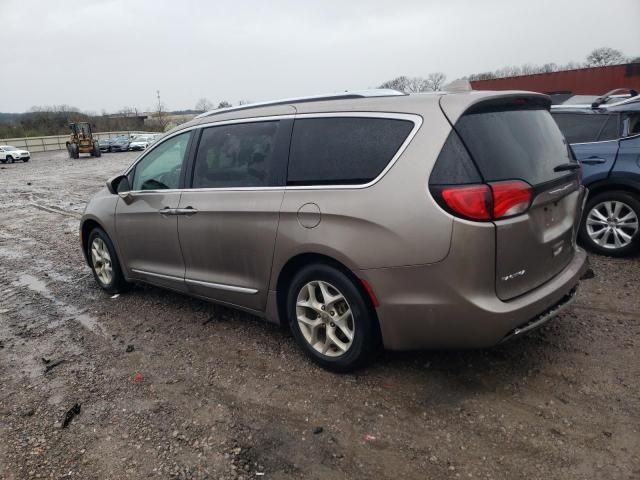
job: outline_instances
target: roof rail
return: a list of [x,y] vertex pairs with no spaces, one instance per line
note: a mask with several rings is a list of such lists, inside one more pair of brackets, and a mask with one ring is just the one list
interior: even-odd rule
[[599,97],[591,104],[592,108],[598,108],[602,105],[607,103],[611,98],[622,96],[624,91],[631,98],[638,96],[638,92],[633,89],[623,88],[619,88],[610,91]]
[[399,96],[403,96],[408,94],[392,89],[371,89],[367,90],[348,91],[336,93],[310,96],[252,103],[234,107],[222,108],[205,112],[196,116],[194,119],[202,118],[218,114],[260,107],[269,106],[284,105],[292,103],[297,103],[330,100],[363,98],[374,97]]

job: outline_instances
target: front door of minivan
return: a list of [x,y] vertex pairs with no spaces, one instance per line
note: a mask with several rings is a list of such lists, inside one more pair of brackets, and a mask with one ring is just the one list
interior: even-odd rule
[[180,187],[183,180],[183,170],[187,155],[191,131],[168,138],[147,153],[128,176],[132,178],[130,192],[127,199],[119,198],[116,209],[116,230],[119,249],[130,277],[186,292],[184,281],[184,263],[180,248],[176,210],[179,205],[181,193]]
[[258,311],[265,307],[279,218],[279,211],[283,197],[290,133],[293,121],[287,119],[223,125],[203,128],[192,170],[192,188],[184,191],[180,201],[178,221],[180,240],[186,268],[185,281],[190,292],[200,296]]

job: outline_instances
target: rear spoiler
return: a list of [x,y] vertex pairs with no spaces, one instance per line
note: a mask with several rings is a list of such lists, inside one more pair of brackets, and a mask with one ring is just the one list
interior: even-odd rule
[[440,106],[443,112],[453,126],[463,114],[472,113],[477,113],[481,111],[501,110],[510,109],[539,109],[541,108],[549,110],[551,106],[551,98],[547,95],[525,91],[502,91],[498,92],[478,91],[473,91],[466,94],[446,95],[440,97]]

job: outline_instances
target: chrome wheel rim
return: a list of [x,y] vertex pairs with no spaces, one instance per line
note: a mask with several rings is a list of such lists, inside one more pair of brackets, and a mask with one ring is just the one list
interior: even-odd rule
[[594,206],[587,215],[586,224],[587,233],[592,241],[603,248],[610,249],[617,249],[626,247],[631,243],[639,228],[638,215],[630,206],[623,202],[617,201],[604,201]]
[[112,262],[106,243],[100,238],[98,237],[93,240],[91,247],[91,256],[93,268],[98,278],[103,285],[109,285],[113,278]]
[[302,287],[298,294],[296,304],[296,314],[298,325],[303,336],[310,346],[317,352],[330,357],[338,357],[344,355],[352,346],[355,330],[355,323],[352,311],[344,295],[336,288],[327,282],[321,281],[311,281]]

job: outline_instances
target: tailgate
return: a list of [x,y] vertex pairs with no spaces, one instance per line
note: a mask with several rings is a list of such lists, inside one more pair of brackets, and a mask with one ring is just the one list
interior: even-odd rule
[[507,300],[523,294],[541,285],[555,276],[569,263],[574,254],[576,231],[581,212],[584,189],[581,185],[578,165],[566,141],[549,112],[547,101],[539,96],[523,97],[493,97],[470,108],[456,121],[455,128],[469,151],[484,181],[488,183],[515,180],[525,181],[531,188],[532,198],[530,208],[524,213],[510,218],[494,220],[496,240],[496,293],[500,299]]

